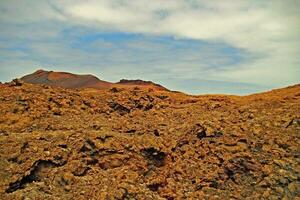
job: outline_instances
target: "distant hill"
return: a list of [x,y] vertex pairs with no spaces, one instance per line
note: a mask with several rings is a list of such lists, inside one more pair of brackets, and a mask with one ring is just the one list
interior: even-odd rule
[[21,80],[28,83],[37,84],[41,84],[61,87],[66,88],[75,88],[79,89],[86,88],[105,89],[109,89],[114,87],[119,88],[132,88],[137,87],[147,89],[160,90],[164,91],[168,91],[168,89],[158,84],[154,83],[150,81],[136,80],[129,80],[123,79],[116,83],[113,83],[101,80],[93,75],[80,75],[64,72],[57,72],[51,71],[39,70],[31,74],[25,76],[21,78]]
[[133,86],[137,87],[140,86],[147,87],[145,86],[152,87],[157,90],[164,90],[168,91],[168,89],[158,84],[154,83],[150,81],[146,81],[138,79],[134,80],[121,79],[120,81],[116,83],[117,85],[128,86]]

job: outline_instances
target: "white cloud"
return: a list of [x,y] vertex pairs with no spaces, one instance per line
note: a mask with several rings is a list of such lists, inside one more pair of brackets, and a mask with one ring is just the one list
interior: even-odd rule
[[1,1],[0,4],[0,21],[2,22],[9,23],[13,23],[24,24],[33,23],[38,21],[53,20],[63,20],[64,17],[50,4],[48,3],[51,1],[43,0],[26,0],[22,1],[18,0],[11,0],[7,1]]
[[73,17],[79,20],[87,21],[98,26],[108,26],[113,29],[121,31],[142,33],[149,34],[159,34],[172,35],[179,38],[188,38],[218,42],[225,42],[235,47],[245,49],[251,54],[260,56],[261,58],[236,67],[230,71],[220,72],[216,75],[212,74],[211,78],[222,78],[247,82],[271,85],[288,84],[298,82],[299,78],[295,76],[295,72],[299,72],[299,38],[300,32],[295,28],[300,26],[299,21],[299,12],[300,2],[291,0],[285,1],[273,0],[275,1],[245,1],[182,1],[184,0],[171,1],[153,0],[155,1],[142,0],[136,1],[129,0],[125,1],[91,1],[76,3],[72,3],[72,5],[65,5],[61,8],[66,15]]
[[[8,23],[17,23],[22,24],[58,20],[63,23],[91,27],[100,31],[106,30],[155,35],[169,35],[179,39],[184,38],[208,41],[212,43],[225,43],[248,52],[249,58],[247,62],[241,63],[226,69],[216,69],[206,70],[199,62],[198,72],[191,73],[195,70],[195,64],[185,66],[181,63],[168,68],[175,74],[189,78],[196,74],[205,74],[205,77],[211,80],[220,80],[235,81],[273,86],[278,86],[300,82],[299,58],[300,50],[300,11],[300,0],[274,0],[270,1],[252,0],[174,0],[92,0],[85,1],[75,0],[64,0],[42,1],[38,0],[24,1],[13,1],[0,2],[0,21]],[[169,63],[163,63],[164,67]],[[184,55],[187,59],[189,55]],[[54,35],[59,33],[53,32]]]

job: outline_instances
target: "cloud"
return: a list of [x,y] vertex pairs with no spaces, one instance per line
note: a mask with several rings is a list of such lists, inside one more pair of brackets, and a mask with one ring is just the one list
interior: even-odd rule
[[[91,0],[87,1],[71,0],[62,0],[42,1],[38,0],[18,1],[13,0],[0,2],[0,25],[5,28],[0,30],[0,43],[2,62],[0,62],[0,70],[15,56],[18,61],[24,60],[28,64],[37,63],[49,66],[53,65],[60,69],[70,69],[74,67],[79,71],[85,71],[101,75],[107,79],[114,80],[121,77],[125,74],[130,77],[142,76],[146,78],[161,81],[165,80],[168,76],[177,77],[181,80],[199,80],[216,83],[243,83],[246,87],[267,88],[278,87],[299,82],[300,66],[300,45],[299,12],[300,2],[296,0],[275,0],[271,1],[245,0],[212,1],[206,0],[174,0],[170,1],[156,0]],[[192,81],[195,86],[199,81]]]
[[109,25],[117,30],[121,31],[143,33],[147,34],[170,35],[180,38],[188,38],[207,41],[218,42],[224,42],[237,48],[245,49],[250,55],[259,56],[260,59],[249,62],[245,65],[238,65],[237,69],[221,72],[215,77],[237,80],[245,82],[258,83],[270,85],[286,83],[289,84],[300,80],[295,75],[299,70],[299,63],[300,39],[299,40],[300,31],[295,28],[300,26],[299,21],[300,16],[297,10],[300,6],[300,1],[225,1],[219,1],[215,2],[207,1],[175,1],[171,4],[166,3],[160,4],[163,1],[155,1],[148,3],[150,1],[143,0],[138,3],[131,1],[90,1],[87,3],[76,3],[63,9],[65,14],[82,20],[91,21],[100,26]]
[[53,5],[51,5],[49,1],[41,0],[31,0],[23,1],[15,0],[11,0],[9,1],[1,1],[0,4],[0,21],[6,23],[10,23],[25,24],[32,23],[40,21],[53,20],[63,20],[64,18]]

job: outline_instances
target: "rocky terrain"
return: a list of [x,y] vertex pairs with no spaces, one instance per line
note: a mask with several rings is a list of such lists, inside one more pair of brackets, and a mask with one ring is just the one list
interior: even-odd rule
[[249,96],[209,95],[191,96],[180,93],[133,87],[127,88],[114,87],[102,90],[90,89],[70,89],[58,88],[46,85],[33,85],[16,80],[12,82],[0,85],[0,199],[157,199],[300,199],[300,85]]

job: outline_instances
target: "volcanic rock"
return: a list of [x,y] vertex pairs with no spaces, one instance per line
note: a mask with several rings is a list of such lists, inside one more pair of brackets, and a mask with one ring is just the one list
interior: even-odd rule
[[[40,71],[35,73],[34,78],[26,77],[24,83],[0,84],[0,199],[155,199],[299,199],[300,162],[299,153],[300,85],[247,96],[209,95],[193,96],[162,90],[149,90],[148,86],[135,89],[131,86],[101,89],[102,90],[85,88],[86,84],[92,85],[99,80],[89,76],[79,77],[68,74],[58,74],[51,72]],[[120,81],[125,85],[131,85],[131,81]],[[50,83],[46,85],[26,83],[30,81],[43,84]],[[60,83],[64,83],[63,87],[57,87]]]

